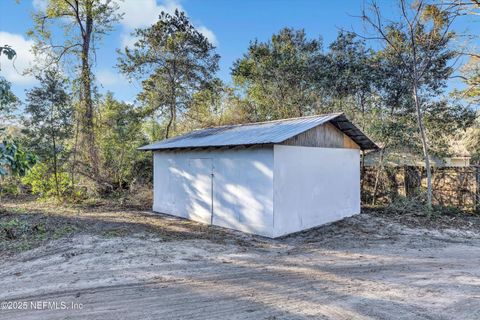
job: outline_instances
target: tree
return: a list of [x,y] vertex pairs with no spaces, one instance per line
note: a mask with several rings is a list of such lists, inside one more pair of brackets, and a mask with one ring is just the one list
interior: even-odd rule
[[368,123],[372,121],[371,115],[376,105],[378,95],[377,88],[382,82],[383,76],[379,71],[377,57],[374,51],[366,46],[365,40],[358,37],[354,32],[340,31],[336,39],[328,46],[329,50],[326,54],[327,61],[322,72],[323,79],[319,83],[323,88],[323,103],[330,111],[337,112],[341,111],[346,113],[350,118],[360,124],[363,130],[368,129]]
[[[19,101],[18,99],[11,90],[11,83],[4,78],[0,76],[0,122],[6,116],[8,116],[13,111],[14,111]],[[2,128],[0,125],[0,131]]]
[[[35,27],[29,34],[37,40],[33,50],[39,55],[49,58],[49,63],[58,63],[73,58],[74,64],[78,69],[77,78],[80,89],[80,102],[76,117],[81,129],[80,144],[83,156],[88,163],[91,172],[90,176],[99,179],[99,169],[98,152],[94,133],[95,119],[95,113],[92,95],[93,77],[91,71],[95,49],[94,44],[99,42],[103,36],[111,30],[114,23],[120,19],[121,15],[117,14],[118,4],[111,0],[48,0],[46,12],[35,12],[34,17]],[[59,29],[64,31],[63,37],[55,37],[55,32]]]
[[[2,117],[12,112],[18,102],[18,100],[11,90],[11,83],[4,78],[5,77],[0,76],[0,120],[2,120]],[[16,51],[8,45],[4,45],[2,48],[0,45],[0,56],[5,55],[10,61],[16,57]],[[0,130],[2,130],[2,127],[0,127]]]
[[42,161],[50,163],[50,168],[54,178],[55,186],[55,192],[57,197],[62,196],[60,188],[59,173],[62,167],[62,163],[66,161],[68,154],[66,146],[67,139],[71,138],[73,134],[73,109],[70,97],[67,91],[67,81],[61,75],[58,70],[48,70],[36,77],[40,82],[40,86],[33,88],[27,92],[26,105],[25,112],[30,116],[24,120],[25,129],[24,131],[32,148]]
[[322,43],[321,39],[308,40],[304,31],[286,28],[281,30],[278,34],[274,34],[269,42],[260,42],[256,40],[250,43],[247,53],[235,62],[232,71],[234,83],[242,88],[248,99],[254,103],[254,120],[258,121],[306,115],[312,113],[318,98],[318,82],[321,77],[322,66],[325,61],[322,51]]
[[462,67],[463,75],[463,81],[466,86],[466,88],[460,92],[461,98],[466,99],[475,104],[480,105],[480,55],[478,58],[474,56],[469,58],[469,61]]
[[165,138],[169,137],[176,128],[177,118],[190,108],[195,93],[203,90],[210,89],[215,81],[215,73],[218,69],[219,55],[215,53],[215,48],[202,33],[196,30],[184,13],[177,10],[173,15],[163,12],[159,15],[159,21],[147,29],[137,29],[133,35],[138,38],[132,49],[127,47],[120,54],[118,65],[120,71],[129,77],[142,80],[142,91],[138,97],[146,106],[144,114],[148,116],[159,113],[162,118],[166,119]]
[[328,90],[333,90],[336,97],[353,96],[360,94],[358,98],[358,104],[360,108],[364,108],[366,103],[362,101],[363,97],[371,93],[373,89],[373,84],[376,77],[376,72],[373,59],[373,50],[366,47],[365,40],[358,38],[355,33],[342,31],[338,35],[336,39],[329,45],[329,50],[326,56],[328,60],[328,66],[329,68],[326,79]]
[[[462,98],[475,105],[480,105],[480,55],[475,55],[470,57],[469,61],[467,63],[463,68],[463,76],[466,87],[465,89],[456,93]],[[476,120],[472,126],[466,130],[463,140],[468,150],[472,156],[472,162],[476,164],[480,164],[480,112],[477,111]]]
[[444,88],[446,82],[453,70],[449,64],[455,53],[448,48],[454,34],[449,30],[458,12],[431,4],[426,0],[420,0],[411,3],[407,0],[399,0],[401,14],[399,21],[394,22],[384,20],[377,2],[372,2],[370,12],[363,11],[362,18],[366,25],[372,29],[375,35],[371,38],[380,41],[384,46],[384,52],[399,61],[398,72],[403,74],[409,85],[409,92],[411,96],[413,109],[415,113],[420,137],[427,175],[427,207],[432,208],[432,178],[429,157],[429,148],[424,121],[424,113],[427,103],[440,94]]
[[137,152],[137,148],[148,143],[142,131],[142,114],[133,105],[115,100],[112,93],[107,93],[100,105],[99,112],[98,138],[101,154],[102,166],[112,188],[117,189],[125,188],[139,176],[143,173],[134,171],[138,168],[138,163],[149,161],[150,157],[144,153]]
[[5,139],[0,144],[0,178],[9,174],[16,176],[24,176],[31,168],[35,164],[37,160],[36,156],[32,153],[21,146],[20,146],[18,142],[12,139]]
[[200,128],[216,126],[222,124],[221,116],[222,116],[226,87],[220,80],[213,81],[208,89],[198,91],[193,96],[193,98],[189,108],[183,115],[182,121],[179,125],[179,132],[185,132]]
[[471,127],[466,130],[464,137],[464,141],[467,149],[470,153],[472,157],[472,163],[479,165],[480,163],[480,112],[477,112],[477,116],[475,122]]
[[36,156],[32,153],[19,144],[18,141],[11,139],[4,139],[0,144],[0,203],[3,190],[1,182],[7,176],[15,178],[22,177],[26,175],[29,171],[34,166],[37,161]]

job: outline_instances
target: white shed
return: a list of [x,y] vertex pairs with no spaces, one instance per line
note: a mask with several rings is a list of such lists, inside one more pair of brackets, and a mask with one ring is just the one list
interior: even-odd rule
[[141,150],[151,150],[154,154],[154,194],[153,211],[269,237],[277,237],[328,223],[360,212],[360,149],[376,149],[376,145],[357,128],[342,114],[338,113],[257,123],[225,126],[193,131],[187,134],[142,147]]

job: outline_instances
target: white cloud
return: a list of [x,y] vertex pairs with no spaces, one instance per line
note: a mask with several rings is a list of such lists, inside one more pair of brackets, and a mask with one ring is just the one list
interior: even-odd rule
[[35,10],[45,12],[47,8],[48,4],[48,1],[46,0],[33,0],[32,3],[33,6]]
[[112,71],[104,69],[97,71],[96,73],[96,77],[99,84],[105,87],[106,86],[110,86],[119,84],[123,82],[123,77],[117,73],[113,73]]
[[12,61],[8,60],[4,55],[0,56],[0,75],[4,76],[6,79],[14,84],[21,84],[23,85],[36,83],[36,79],[31,75],[23,75],[23,72],[29,67],[30,67],[34,60],[34,55],[31,51],[31,48],[34,44],[32,40],[26,40],[22,35],[1,31],[0,32],[0,45],[9,45],[16,51],[17,55]]
[[[186,13],[178,0],[165,0],[159,5],[156,0],[124,0],[117,2],[120,8],[119,12],[124,13],[121,23],[124,27],[124,31],[121,37],[121,42],[122,48],[126,46],[132,46],[135,42],[135,38],[130,35],[132,31],[137,28],[144,28],[150,26],[156,22],[159,16],[162,11],[172,14],[177,9]],[[217,46],[218,42],[213,31],[202,25],[197,25],[197,30],[205,36],[213,44]],[[39,2],[44,0],[35,0]]]
[[136,42],[137,38],[128,33],[125,33],[121,35],[121,47],[122,49],[125,47],[133,47],[134,43]]
[[164,11],[168,13],[173,13],[176,9],[184,11],[182,7],[178,2],[171,0],[164,1],[164,3],[160,5],[157,4],[156,0],[125,0],[118,2],[120,8],[120,12],[124,14],[122,24],[128,29],[132,30],[136,28],[141,28],[149,26],[156,22],[161,12]]

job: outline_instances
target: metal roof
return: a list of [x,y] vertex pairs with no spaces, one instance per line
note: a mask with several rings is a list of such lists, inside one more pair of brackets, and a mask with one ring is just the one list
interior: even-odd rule
[[358,144],[363,149],[378,149],[376,145],[347,119],[343,113],[328,114],[263,122],[222,126],[193,131],[189,133],[141,147],[139,150],[160,150],[194,148],[258,145],[267,144],[277,144],[317,126],[329,122],[342,131]]

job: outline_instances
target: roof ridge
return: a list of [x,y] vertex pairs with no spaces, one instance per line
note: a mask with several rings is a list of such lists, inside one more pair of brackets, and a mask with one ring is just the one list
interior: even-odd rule
[[254,125],[264,124],[268,123],[283,122],[291,120],[305,119],[310,118],[320,117],[333,116],[338,116],[344,114],[343,112],[338,112],[340,113],[332,113],[320,114],[308,116],[296,117],[279,119],[255,122],[251,122],[238,124],[229,124],[225,125],[202,128],[196,129],[191,132],[194,132],[204,130],[221,128],[228,127],[236,127]]

